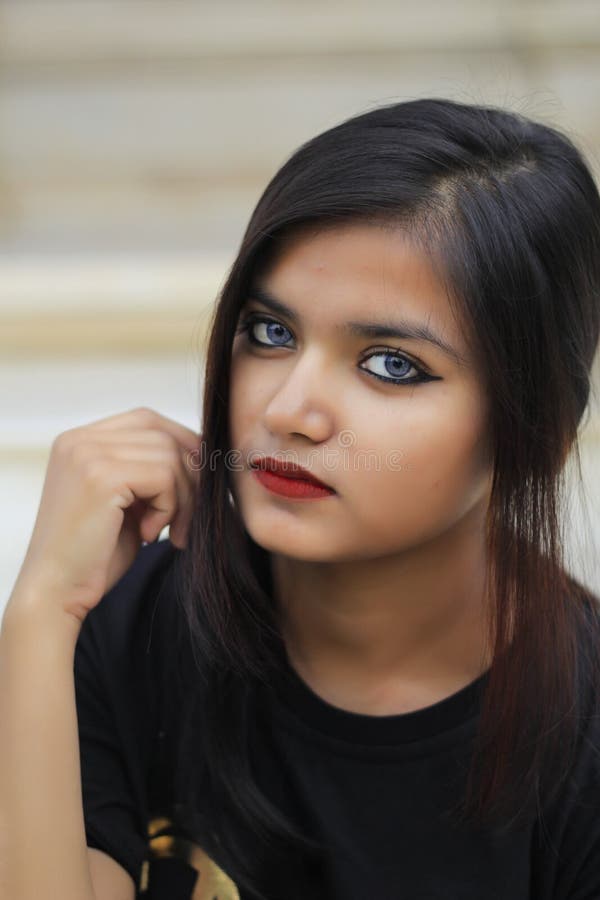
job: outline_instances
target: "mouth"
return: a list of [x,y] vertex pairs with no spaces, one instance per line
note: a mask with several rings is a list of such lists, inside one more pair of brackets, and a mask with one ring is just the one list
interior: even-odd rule
[[297,464],[278,460],[269,457],[265,457],[250,464],[250,468],[271,472],[282,477],[297,481],[304,481],[310,484],[332,491],[334,490],[331,486],[318,479],[307,470]]

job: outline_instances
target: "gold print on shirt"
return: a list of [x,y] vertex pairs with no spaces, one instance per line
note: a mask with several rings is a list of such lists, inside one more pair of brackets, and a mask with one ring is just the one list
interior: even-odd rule
[[190,864],[200,873],[192,895],[192,900],[240,900],[238,889],[234,883],[220,867],[197,845],[193,844],[190,860]]
[[[173,822],[165,817],[157,817],[150,821],[148,827],[150,858],[157,859],[168,857],[178,857],[197,870],[198,877],[190,900],[240,900],[238,888],[225,872],[216,864],[200,846],[175,834],[158,834],[166,830],[172,830]],[[148,889],[149,865],[147,861],[143,865],[140,881],[140,890],[142,894]]]

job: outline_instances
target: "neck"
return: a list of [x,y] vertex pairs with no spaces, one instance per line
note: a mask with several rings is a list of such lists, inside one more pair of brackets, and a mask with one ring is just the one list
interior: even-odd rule
[[291,665],[310,686],[328,701],[351,710],[390,714],[432,703],[470,683],[487,669],[491,658],[486,646],[486,613],[485,558],[480,523],[464,520],[460,525],[429,543],[393,556],[328,563],[304,561],[274,553],[271,558],[274,592],[280,611],[281,628]]

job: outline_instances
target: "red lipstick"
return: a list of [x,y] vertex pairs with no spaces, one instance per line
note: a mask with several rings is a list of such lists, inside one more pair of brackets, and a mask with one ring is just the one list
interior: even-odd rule
[[250,465],[255,476],[265,488],[280,495],[295,499],[316,499],[336,494],[335,490],[318,479],[307,470],[297,464],[278,460],[271,457],[265,457]]

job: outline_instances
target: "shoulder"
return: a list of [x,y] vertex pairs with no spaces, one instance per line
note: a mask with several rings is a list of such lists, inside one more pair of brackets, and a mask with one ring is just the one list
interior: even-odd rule
[[581,804],[586,805],[593,796],[596,813],[600,808],[600,598],[574,581],[579,596],[572,598],[574,603],[580,600],[577,628],[576,657],[576,694],[571,712],[574,722],[575,739],[571,761],[566,777],[563,791],[559,794],[564,813],[570,812],[577,817]]
[[95,682],[113,697],[115,702],[124,703],[126,693],[131,702],[142,701],[158,685],[157,678],[162,677],[165,664],[174,654],[177,641],[172,636],[179,626],[178,605],[176,601],[176,563],[181,552],[168,540],[142,545],[130,567],[86,617],[81,628],[75,651],[75,673],[77,686],[83,689],[84,684]]
[[166,662],[178,654],[170,635],[176,623],[172,579],[175,562],[180,552],[168,540],[141,546],[131,566],[104,596],[83,622],[75,649],[74,676],[80,756],[82,796],[88,846],[102,850],[124,866],[136,882],[147,852],[147,825],[149,817],[148,775],[155,759],[157,720],[165,704],[162,675]]
[[109,642],[114,653],[130,647],[130,642],[156,610],[157,602],[173,590],[174,563],[180,551],[168,540],[142,545],[130,567],[105,595],[85,619],[80,634],[80,641],[84,641],[91,632]]

